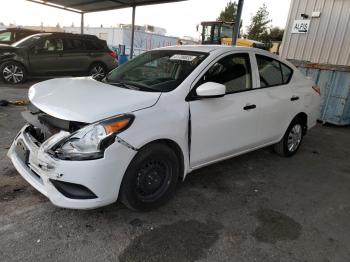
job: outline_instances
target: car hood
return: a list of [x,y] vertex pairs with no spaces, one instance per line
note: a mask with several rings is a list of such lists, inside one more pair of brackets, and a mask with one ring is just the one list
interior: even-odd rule
[[7,51],[16,50],[16,48],[10,45],[6,44],[0,44],[0,52]]
[[139,110],[154,106],[157,102],[161,94],[156,92],[145,92],[127,89],[99,82],[89,78],[60,78],[46,81],[33,85],[29,90],[29,99],[31,103],[42,111],[56,118],[70,121],[74,121],[88,123],[92,123],[110,117],[125,113],[130,113]]

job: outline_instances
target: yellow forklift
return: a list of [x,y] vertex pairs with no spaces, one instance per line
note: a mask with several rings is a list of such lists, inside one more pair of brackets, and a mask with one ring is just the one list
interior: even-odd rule
[[[232,45],[232,39],[234,23],[233,22],[213,21],[206,21],[201,23],[202,29],[201,38],[201,43],[204,45]],[[243,38],[237,38],[237,46],[243,46],[263,49],[267,49],[266,48],[265,44],[260,42]]]

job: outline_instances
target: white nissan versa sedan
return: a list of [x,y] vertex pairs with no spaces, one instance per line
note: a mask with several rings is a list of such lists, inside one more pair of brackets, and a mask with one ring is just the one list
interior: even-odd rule
[[54,205],[67,208],[88,209],[107,205],[119,200],[130,208],[137,210],[149,210],[157,207],[169,200],[174,194],[177,182],[195,169],[260,148],[272,145],[277,153],[288,157],[296,153],[307,130],[315,125],[319,113],[320,89],[307,79],[290,63],[265,51],[249,48],[221,46],[185,46],[163,48],[145,53],[110,72],[102,83],[88,78],[70,78],[49,80],[32,86],[29,91],[30,105],[23,115],[27,122],[15,139],[8,154],[19,173],[35,188],[49,198]]

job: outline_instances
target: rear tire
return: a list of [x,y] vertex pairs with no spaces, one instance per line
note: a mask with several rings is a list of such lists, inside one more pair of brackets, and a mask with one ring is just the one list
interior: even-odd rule
[[101,81],[107,74],[107,70],[106,66],[102,63],[95,63],[90,67],[89,71],[89,75],[94,79],[98,81]]
[[0,76],[2,80],[6,83],[11,84],[20,84],[25,82],[26,80],[27,75],[25,67],[21,64],[17,62],[13,61],[9,61],[4,63],[0,66]]
[[290,157],[294,155],[299,149],[301,145],[305,128],[305,124],[300,118],[296,117],[289,126],[284,136],[281,140],[281,141],[274,145],[274,151],[278,154],[284,157]]
[[149,211],[157,208],[169,201],[174,195],[177,183],[180,173],[180,163],[174,151],[166,145],[161,143],[155,143],[141,149],[137,154],[130,164],[124,176],[120,191],[120,199],[122,203],[131,209],[141,211]]

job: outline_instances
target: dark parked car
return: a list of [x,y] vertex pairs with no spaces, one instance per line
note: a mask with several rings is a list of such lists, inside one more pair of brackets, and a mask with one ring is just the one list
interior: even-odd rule
[[42,32],[42,31],[28,29],[18,28],[7,28],[9,29],[0,30],[0,44],[5,44],[9,45],[18,41],[22,39],[31,35],[36,34]]
[[91,75],[94,79],[99,80],[103,79],[106,74],[117,66],[115,53],[108,48],[106,41],[100,39],[95,36],[89,35],[82,35],[66,33],[40,33],[25,38],[11,45],[0,45],[0,76],[4,82],[15,84],[24,82],[28,76],[48,76],[87,75]]

